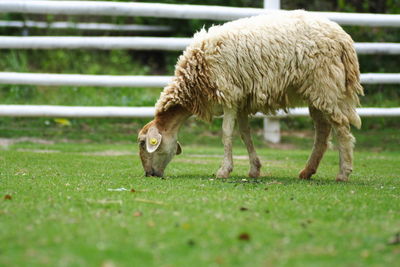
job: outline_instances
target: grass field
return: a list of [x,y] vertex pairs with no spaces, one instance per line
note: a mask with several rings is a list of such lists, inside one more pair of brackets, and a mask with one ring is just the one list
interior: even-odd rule
[[[363,129],[354,131],[357,141],[354,173],[348,183],[334,182],[338,166],[337,151],[328,152],[317,175],[310,182],[296,179],[309,154],[312,143],[310,118],[290,118],[282,120],[283,144],[268,148],[262,138],[262,120],[251,120],[255,143],[263,163],[262,178],[248,179],[246,153],[239,139],[235,140],[235,168],[232,178],[224,180],[214,179],[213,174],[218,168],[222,153],[220,119],[209,125],[189,119],[180,136],[184,152],[173,160],[166,172],[166,179],[144,177],[135,146],[136,133],[147,120],[105,119],[0,118],[0,266],[95,266],[99,267],[146,266],[252,266],[394,266],[400,262],[400,142],[398,117],[363,118]],[[1,50],[0,69],[12,72],[100,74],[117,75],[172,75],[179,52],[140,51],[58,50]],[[162,88],[109,88],[62,86],[0,85],[0,104],[69,105],[94,106],[153,106]],[[3,14],[1,20],[41,20],[52,21],[71,19],[82,22],[129,23],[170,25],[174,30],[173,36],[188,37],[204,24],[211,25],[214,21],[192,20],[179,20],[133,17],[69,17]],[[398,0],[379,4],[364,1],[285,1],[286,9],[305,8],[315,10],[400,13]],[[366,96],[360,98],[364,107],[398,107],[400,96],[398,85],[364,85]],[[345,26],[356,42],[400,42],[400,28]],[[394,55],[360,55],[361,72],[400,73],[400,64]],[[28,35],[89,35],[94,33],[72,30],[30,29]],[[261,5],[261,1],[213,1],[205,3],[241,6]],[[21,35],[20,29],[1,28],[2,35]],[[104,31],[104,35],[119,35]]]
[[[390,266],[400,262],[400,229],[400,152],[356,152],[355,171],[348,183],[338,183],[334,181],[338,163],[337,151],[328,151],[314,180],[302,181],[296,178],[308,156],[309,150],[258,149],[263,165],[262,178],[255,180],[246,178],[248,166],[243,146],[235,147],[235,169],[231,179],[217,180],[212,175],[219,165],[222,147],[186,146],[182,155],[176,157],[166,171],[166,179],[144,177],[135,146],[130,144],[63,143],[45,144],[22,142],[0,149],[0,266],[250,266]],[[127,191],[109,191],[123,187]]]

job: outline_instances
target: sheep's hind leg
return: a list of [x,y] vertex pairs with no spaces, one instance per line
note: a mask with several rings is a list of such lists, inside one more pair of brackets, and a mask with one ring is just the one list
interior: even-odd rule
[[340,169],[335,181],[347,181],[349,176],[352,172],[353,158],[353,151],[355,139],[354,138],[350,131],[350,125],[341,125],[333,124],[334,130],[338,140]]
[[233,169],[232,144],[232,138],[234,127],[236,116],[236,111],[232,109],[224,108],[224,115],[222,129],[223,135],[224,153],[224,157],[221,166],[217,172],[216,177],[219,178],[228,178],[230,173]]
[[309,106],[310,115],[314,122],[315,132],[314,143],[313,147],[312,152],[305,167],[299,174],[299,179],[310,179],[313,174],[315,174],[321,160],[328,146],[328,141],[331,130],[331,126],[329,121],[325,118],[323,113],[321,111]]
[[240,112],[237,119],[240,133],[241,137],[243,141],[246,146],[248,152],[250,165],[249,176],[250,177],[255,178],[259,177],[260,173],[261,164],[255,149],[251,138],[250,129],[248,122],[248,116],[246,113],[242,113]]

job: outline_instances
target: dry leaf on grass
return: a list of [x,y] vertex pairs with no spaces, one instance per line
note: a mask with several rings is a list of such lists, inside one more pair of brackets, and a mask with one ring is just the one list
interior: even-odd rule
[[12,198],[12,196],[8,194],[7,193],[4,197],[4,200],[11,200]]
[[143,215],[142,212],[138,211],[134,212],[133,216],[138,217],[139,217]]
[[250,239],[250,235],[247,233],[241,233],[238,237],[239,240],[244,241],[249,241]]
[[55,121],[54,122],[59,125],[64,126],[71,126],[71,122],[67,119],[61,118],[57,118],[53,120]]

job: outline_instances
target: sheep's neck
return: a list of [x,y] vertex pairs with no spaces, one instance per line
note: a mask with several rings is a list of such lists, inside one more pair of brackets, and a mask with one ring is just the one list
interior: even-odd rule
[[172,107],[165,111],[156,114],[155,118],[155,122],[159,129],[160,130],[165,133],[166,132],[170,134],[177,134],[181,126],[192,114],[185,109],[181,106],[177,105]]

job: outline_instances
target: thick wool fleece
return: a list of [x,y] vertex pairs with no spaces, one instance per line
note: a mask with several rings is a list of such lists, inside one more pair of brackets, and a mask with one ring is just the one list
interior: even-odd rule
[[160,113],[175,105],[181,105],[196,116],[208,121],[212,119],[213,111],[217,106],[226,106],[248,114],[260,111],[270,115],[277,110],[306,104],[323,112],[334,122],[341,124],[351,123],[357,127],[361,127],[361,121],[354,108],[359,104],[358,96],[364,93],[359,81],[359,65],[351,37],[337,24],[326,19],[304,11],[279,12],[273,15],[263,15],[241,19],[212,27],[207,31],[203,29],[194,36],[193,41],[178,60],[173,81],[164,89],[156,105],[156,112]]

